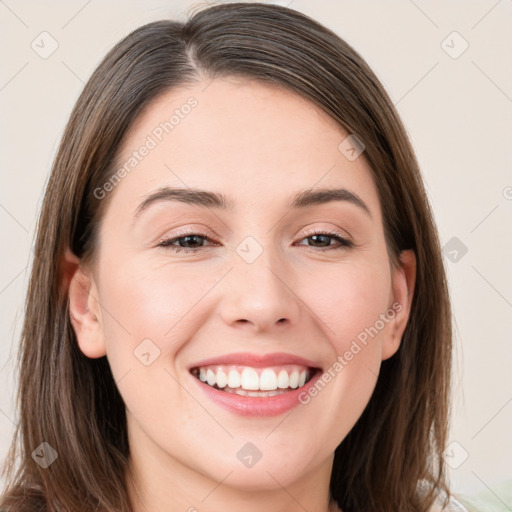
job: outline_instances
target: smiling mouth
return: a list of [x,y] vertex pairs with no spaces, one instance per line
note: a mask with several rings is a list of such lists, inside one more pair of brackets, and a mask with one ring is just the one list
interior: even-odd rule
[[257,397],[270,397],[296,390],[304,386],[318,373],[320,369],[295,364],[258,368],[247,366],[228,364],[230,365],[214,365],[191,368],[190,373],[203,383],[217,390],[242,396]]

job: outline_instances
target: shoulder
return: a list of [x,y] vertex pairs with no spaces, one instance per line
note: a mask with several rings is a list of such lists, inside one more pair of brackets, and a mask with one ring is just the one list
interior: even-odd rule
[[450,496],[450,498],[445,505],[443,500],[439,497],[431,508],[429,512],[469,512],[454,496]]
[[[470,512],[457,498],[457,493],[452,493],[446,488],[441,488],[436,490],[436,497],[435,501],[428,512]],[[417,492],[420,497],[425,497],[432,489],[432,483],[426,480],[420,480],[417,485]]]

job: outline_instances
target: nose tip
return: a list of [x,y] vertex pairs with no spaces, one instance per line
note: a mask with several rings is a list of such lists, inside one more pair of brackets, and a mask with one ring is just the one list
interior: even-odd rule
[[229,292],[224,300],[223,316],[226,323],[233,325],[239,325],[250,324],[259,331],[272,328],[274,326],[283,326],[294,323],[299,317],[299,302],[295,294],[291,291],[293,287],[293,283],[288,283],[267,265],[257,265],[253,263],[244,267],[242,275],[232,275]]

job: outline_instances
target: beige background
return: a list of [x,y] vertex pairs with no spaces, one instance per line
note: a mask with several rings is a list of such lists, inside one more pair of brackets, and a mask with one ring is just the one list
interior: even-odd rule
[[[510,149],[512,132],[512,1],[424,1],[416,0],[372,1],[287,0],[280,3],[308,14],[338,33],[366,58],[387,89],[406,125],[419,159],[438,224],[443,246],[453,239],[445,253],[456,322],[456,353],[453,427],[447,459],[452,467],[451,478],[455,491],[470,493],[486,488],[495,489],[499,482],[512,477],[512,335],[512,158]],[[114,1],[80,0],[47,2],[0,0],[1,61],[0,82],[1,131],[0,172],[0,219],[2,246],[0,276],[0,462],[5,456],[16,416],[13,405],[14,369],[36,218],[52,160],[67,117],[84,84],[99,61],[114,43],[142,24],[162,18],[185,19],[186,11],[200,2],[181,1]],[[44,46],[51,50],[52,37],[59,47],[44,60],[31,46]],[[455,58],[467,41],[468,49]],[[461,244],[468,248],[466,254],[460,251]]]

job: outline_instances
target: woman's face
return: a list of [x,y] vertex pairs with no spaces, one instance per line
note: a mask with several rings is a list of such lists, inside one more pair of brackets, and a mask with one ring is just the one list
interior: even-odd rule
[[229,77],[174,90],[158,98],[137,120],[126,137],[119,159],[119,178],[94,193],[109,202],[100,228],[98,250],[92,272],[80,267],[70,286],[71,314],[81,350],[91,358],[106,355],[126,406],[131,453],[149,467],[181,469],[182,474],[200,474],[238,487],[259,489],[291,485],[315,469],[329,472],[334,450],[360,417],[374,389],[382,360],[396,352],[408,315],[414,275],[414,256],[404,251],[400,268],[392,270],[386,249],[381,208],[369,168],[359,150],[329,116],[304,99],[282,88]]

